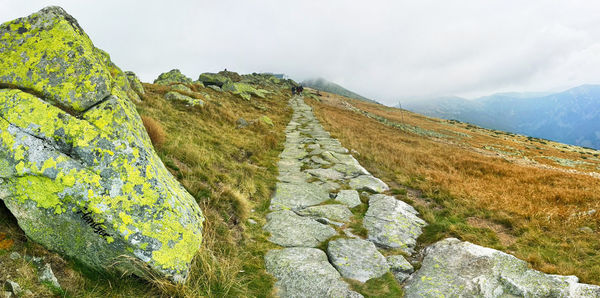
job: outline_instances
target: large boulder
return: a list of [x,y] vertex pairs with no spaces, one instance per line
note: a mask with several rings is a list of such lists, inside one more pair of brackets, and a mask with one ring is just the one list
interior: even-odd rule
[[182,74],[179,69],[174,69],[170,71],[165,73],[160,74],[156,80],[155,78],[154,84],[167,85],[175,84],[179,83],[188,84],[192,83],[192,79],[189,78]]
[[144,95],[145,91],[143,86],[140,80],[134,72],[130,71],[126,71],[124,72],[128,80],[130,86],[133,91],[140,95]]
[[230,83],[234,83],[233,82],[229,77],[219,74],[211,73],[202,73],[199,77],[198,81],[203,83],[206,86],[216,86],[221,87],[226,84]]
[[164,276],[176,281],[186,280],[192,259],[200,247],[203,215],[195,200],[170,174],[156,154],[133,103],[128,96],[130,89],[125,74],[111,62],[107,54],[96,48],[74,18],[58,7],[48,7],[32,15],[0,25],[0,198],[16,218],[19,225],[30,239],[96,270],[114,270],[142,275]]
[[600,287],[592,285],[578,283],[578,278],[574,276],[563,276],[546,274],[530,269],[527,263],[503,252],[451,238],[447,238],[432,245],[425,249],[425,257],[420,268],[408,281],[405,288],[405,297],[554,297],[600,297]]

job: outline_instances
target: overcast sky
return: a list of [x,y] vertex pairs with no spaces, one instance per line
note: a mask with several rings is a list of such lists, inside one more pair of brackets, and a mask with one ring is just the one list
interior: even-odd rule
[[282,1],[222,1],[127,1],[121,0],[81,1],[0,0],[0,22],[28,15],[48,5],[60,5],[76,18],[97,46],[111,54],[112,60],[123,69],[135,71],[143,81],[151,82],[162,72],[177,68],[195,80],[201,72],[215,72],[225,68],[243,73],[260,72],[285,73],[297,80],[314,77],[324,77],[360,94],[390,105],[402,100],[452,95],[471,97],[506,91],[556,91],[586,83],[600,83],[600,1],[506,1],[426,1],[422,0],[408,1]]

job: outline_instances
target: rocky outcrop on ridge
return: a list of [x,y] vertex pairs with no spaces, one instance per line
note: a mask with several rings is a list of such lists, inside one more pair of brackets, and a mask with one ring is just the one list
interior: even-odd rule
[[182,74],[179,69],[174,69],[170,71],[165,73],[160,74],[157,79],[154,80],[154,84],[167,85],[175,84],[180,83],[187,84],[192,83],[192,79],[189,78]]
[[96,270],[117,270],[144,276],[146,271],[178,281],[186,280],[191,261],[201,245],[203,214],[194,199],[167,170],[155,152],[129,95],[132,91],[125,74],[111,62],[108,54],[96,48],[74,18],[58,7],[48,7],[29,16],[0,25],[0,198],[18,221],[20,227],[30,239]]

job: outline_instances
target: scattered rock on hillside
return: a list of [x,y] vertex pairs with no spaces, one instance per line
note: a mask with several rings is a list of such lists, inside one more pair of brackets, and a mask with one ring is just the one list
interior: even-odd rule
[[191,260],[200,247],[203,216],[196,202],[166,169],[155,152],[134,105],[128,95],[131,90],[125,74],[110,61],[108,54],[96,48],[74,18],[58,7],[48,7],[35,14],[0,25],[0,96],[0,198],[18,221],[19,225],[28,237],[50,249],[97,270],[116,270],[145,276],[145,272],[179,281],[187,277]]
[[384,182],[377,178],[373,176],[369,175],[362,175],[357,177],[350,180],[349,183],[350,187],[357,190],[368,190],[374,192],[380,193],[389,190],[389,187]]
[[275,286],[278,290],[276,295],[282,297],[340,297],[357,298],[363,296],[349,289],[348,285],[342,280],[340,274],[329,262],[325,253],[319,249],[295,247],[277,250],[271,250],[265,256],[265,266],[267,271],[277,279]]
[[362,239],[336,239],[328,243],[327,254],[335,268],[340,272],[343,277],[357,280],[364,283],[370,279],[380,277],[389,271],[389,266],[384,257],[376,248],[373,243]]
[[62,288],[61,287],[58,281],[53,272],[50,264],[46,263],[43,267],[39,269],[39,273],[38,275],[39,281],[43,283],[47,283],[58,289]]
[[337,195],[335,199],[337,201],[351,208],[353,208],[361,204],[360,198],[358,192],[355,190],[340,190]]
[[370,196],[369,203],[369,207],[363,219],[363,225],[368,232],[368,239],[378,245],[387,248],[400,249],[408,254],[412,253],[416,244],[416,240],[422,232],[421,228],[427,224],[418,217],[418,212],[411,206],[391,196],[380,194]]
[[171,90],[178,91],[189,92],[193,92],[190,88],[182,84],[173,84],[175,85],[171,85]]
[[154,80],[154,84],[167,85],[169,85],[175,83],[182,83],[186,84],[188,83],[192,83],[192,80],[181,73],[179,69],[174,69],[170,71],[165,73],[160,74],[156,80]]
[[7,280],[4,282],[3,289],[9,293],[13,294],[18,297],[19,296],[20,296],[23,291],[19,284],[11,280]]
[[222,92],[223,91],[219,86],[215,85],[208,85],[208,87],[218,92]]
[[145,91],[141,82],[135,73],[131,71],[126,71],[124,72],[126,76],[130,86],[132,90],[136,92],[137,94],[144,95]]
[[286,247],[316,247],[322,242],[337,234],[335,230],[331,227],[320,223],[310,218],[300,216],[289,210],[275,211],[267,215],[267,224],[262,228],[266,231],[272,233],[268,240],[274,243]]
[[349,222],[352,215],[351,211],[349,210],[347,206],[336,204],[328,204],[324,205],[308,207],[299,211],[298,210],[298,214],[303,216],[318,217],[323,217],[333,221],[345,222]]
[[165,94],[165,99],[172,101],[179,101],[184,103],[188,105],[189,106],[201,106],[205,103],[202,100],[190,97],[186,95],[184,95],[174,91],[172,91]]
[[438,295],[470,297],[600,297],[600,286],[580,284],[576,276],[563,276],[546,274],[530,269],[525,261],[520,260],[515,257],[499,251],[451,238],[440,241],[426,248],[424,252],[425,256],[421,267],[408,281],[405,288],[405,297],[440,296]]
[[395,278],[399,283],[403,283],[407,279],[409,278],[414,271],[413,266],[401,255],[393,255],[387,257],[386,260],[390,268],[390,270],[393,274]]
[[228,91],[238,95],[244,99],[250,100],[252,95],[262,98],[264,98],[268,92],[267,90],[257,89],[248,84],[228,82],[221,86],[222,91]]
[[244,118],[240,118],[236,121],[237,127],[238,128],[244,128],[248,126],[249,124]]
[[232,83],[232,80],[224,75],[212,73],[203,73],[199,76],[198,81],[203,83],[205,87],[206,86],[212,86],[223,87],[223,85],[230,83]]

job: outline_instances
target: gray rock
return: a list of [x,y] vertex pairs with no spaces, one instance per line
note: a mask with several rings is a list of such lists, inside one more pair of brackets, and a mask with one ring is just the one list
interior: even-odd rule
[[594,232],[592,228],[585,226],[578,229],[581,232],[585,233],[590,234]]
[[344,174],[341,173],[329,168],[326,169],[320,168],[316,169],[312,169],[306,170],[306,172],[320,179],[339,180],[343,178],[344,178]]
[[350,187],[357,190],[367,190],[378,193],[384,192],[390,189],[384,182],[377,178],[370,175],[362,175],[357,177],[350,180],[349,183]]
[[206,87],[208,87],[218,92],[222,92],[222,90],[219,86],[213,85],[209,85]]
[[335,199],[337,201],[349,207],[349,208],[353,208],[361,204],[361,201],[358,192],[355,190],[340,190],[337,195]]
[[20,254],[17,252],[12,252],[9,256],[11,260],[16,260],[21,258]]
[[311,156],[311,161],[317,164],[324,165],[330,165],[331,163],[325,160],[318,156]]
[[13,296],[12,292],[8,291],[0,291],[0,297],[5,298],[12,298]]
[[174,69],[170,71],[165,73],[160,74],[158,78],[154,80],[154,84],[167,85],[169,85],[175,83],[192,83],[192,80],[184,75],[178,69]]
[[11,280],[6,280],[3,286],[4,290],[8,291],[16,296],[19,296],[22,292],[22,290],[19,284]]
[[165,99],[172,101],[177,101],[182,102],[188,105],[189,106],[201,106],[205,103],[202,100],[190,97],[186,95],[181,94],[178,92],[172,91],[165,94]]
[[330,204],[328,205],[313,206],[301,210],[297,212],[300,215],[304,216],[319,217],[323,217],[334,221],[349,222],[352,215],[351,211],[344,205]]
[[394,255],[392,256],[387,256],[386,260],[390,268],[390,270],[393,274],[395,278],[399,283],[403,283],[410,275],[414,270],[413,266],[401,255]]
[[278,182],[276,185],[276,191],[272,199],[270,208],[271,210],[294,209],[296,210],[315,205],[317,205],[329,199],[329,192],[326,187],[313,183],[302,183],[298,184]]
[[135,73],[130,71],[125,71],[124,74],[125,74],[130,86],[132,90],[138,94],[144,95],[145,91],[141,82]]
[[0,127],[0,198],[16,219],[27,237],[49,249],[98,271],[112,270],[126,273],[183,281],[187,278],[192,260],[201,245],[203,216],[196,201],[169,172],[156,154],[131,97],[132,91],[125,74],[111,61],[108,54],[96,48],[76,20],[59,7],[47,7],[35,14],[0,24],[0,86]]
[[400,249],[405,252],[411,254],[416,244],[416,240],[422,232],[421,228],[427,224],[418,217],[418,212],[411,206],[402,201],[398,200],[391,196],[378,194],[370,196],[369,203],[369,207],[363,219],[363,225],[368,232],[368,239],[378,245],[387,248]]
[[530,269],[526,262],[502,252],[452,238],[448,238],[440,241],[426,248],[424,252],[425,256],[421,267],[408,281],[405,288],[405,297],[437,297],[441,295],[449,297],[600,297],[600,286],[578,283],[578,278],[574,276],[563,276],[546,274]]
[[265,257],[265,266],[267,271],[277,279],[275,286],[277,290],[276,296],[283,297],[350,297],[355,298],[364,296],[350,290],[348,285],[342,280],[340,275],[328,261],[326,254],[321,250],[313,248],[287,248],[279,250],[272,250],[268,252]]
[[257,223],[254,219],[249,219],[247,220],[249,224],[254,225],[258,224]]
[[244,128],[248,126],[249,125],[247,121],[243,118],[239,118],[236,122],[237,126],[237,128]]
[[50,264],[46,263],[43,268],[40,269],[38,274],[38,278],[40,282],[43,282],[48,283],[59,290],[61,287],[58,281],[53,272]]
[[272,233],[268,240],[276,244],[286,247],[316,247],[322,242],[338,233],[331,227],[320,223],[310,218],[300,216],[289,210],[271,212],[267,216],[267,224],[262,228],[266,231]]
[[376,248],[372,242],[360,239],[337,239],[329,242],[327,250],[327,254],[331,262],[343,277],[357,280],[364,283],[370,279],[380,277],[389,271],[389,266],[384,257]]

